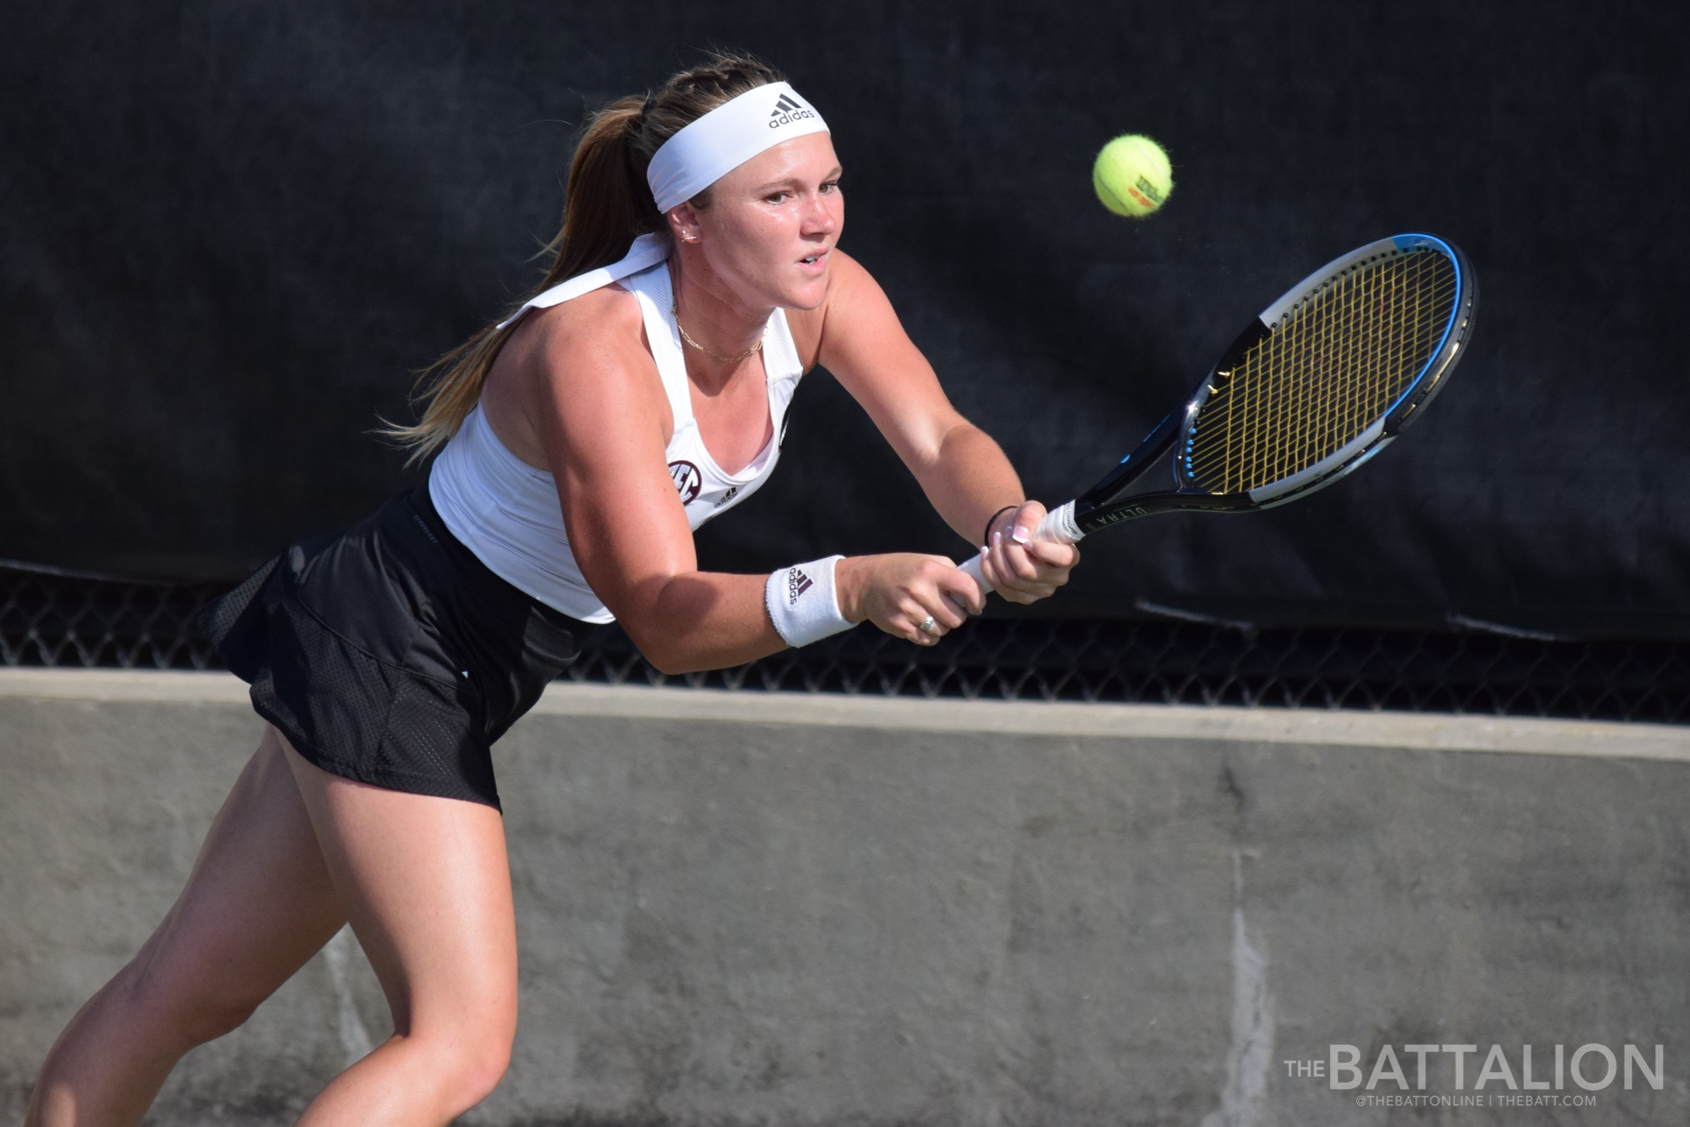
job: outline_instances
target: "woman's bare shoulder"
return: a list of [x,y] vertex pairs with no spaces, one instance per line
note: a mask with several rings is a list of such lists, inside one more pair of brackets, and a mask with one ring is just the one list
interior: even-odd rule
[[495,431],[522,460],[541,467],[553,461],[545,454],[549,436],[580,431],[586,434],[648,415],[652,426],[661,432],[670,410],[645,339],[642,313],[636,296],[619,286],[606,286],[551,308],[531,311],[516,329],[497,361],[482,397]]
[[621,347],[637,351],[643,349],[643,316],[636,295],[613,283],[549,308],[531,311],[510,344],[524,351],[533,351],[549,356],[566,355],[584,347],[602,355],[602,350]]

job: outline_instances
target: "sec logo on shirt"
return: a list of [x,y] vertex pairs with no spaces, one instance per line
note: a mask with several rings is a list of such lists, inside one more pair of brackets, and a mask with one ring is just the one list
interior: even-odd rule
[[701,475],[696,465],[688,461],[680,460],[667,464],[683,505],[689,504],[698,496],[701,489]]

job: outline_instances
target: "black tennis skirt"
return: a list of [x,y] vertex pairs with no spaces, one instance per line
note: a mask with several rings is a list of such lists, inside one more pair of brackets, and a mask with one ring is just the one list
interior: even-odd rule
[[308,760],[331,773],[390,789],[475,801],[500,808],[489,748],[576,656],[583,631],[593,629],[537,601],[493,573],[446,529],[423,487],[393,497],[376,514],[342,534],[305,541],[286,550],[206,610],[202,624],[235,673],[250,684],[253,707]]

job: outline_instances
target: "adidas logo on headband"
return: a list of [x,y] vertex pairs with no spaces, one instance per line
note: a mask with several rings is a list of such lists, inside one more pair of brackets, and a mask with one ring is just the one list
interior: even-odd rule
[[770,116],[768,127],[775,128],[805,118],[815,118],[816,114],[798,103],[786,94],[781,94]]
[[812,133],[827,132],[827,127],[820,115],[785,82],[760,85],[707,112],[678,131],[658,148],[647,168],[646,179],[659,212],[664,212],[686,201],[736,167],[777,144]]

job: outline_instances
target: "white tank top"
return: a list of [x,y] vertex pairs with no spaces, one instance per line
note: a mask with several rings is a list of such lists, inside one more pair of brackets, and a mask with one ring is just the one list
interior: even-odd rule
[[[584,579],[569,544],[553,475],[522,462],[500,442],[477,404],[434,462],[428,484],[430,496],[447,528],[496,574],[541,602],[579,621],[604,624],[615,619]],[[705,447],[694,418],[681,341],[671,312],[672,290],[665,259],[629,275],[607,277],[586,289],[567,283],[535,299],[529,307],[547,307],[559,301],[547,299],[568,287],[564,301],[616,279],[636,296],[642,308],[646,333],[673,414],[674,428],[666,449],[667,462],[692,530],[747,498],[763,484],[778,461],[787,411],[803,367],[782,310],[772,313],[764,338],[762,360],[766,371],[768,408],[776,433],[745,468],[733,475],[721,470]],[[593,280],[585,275],[573,284]]]

